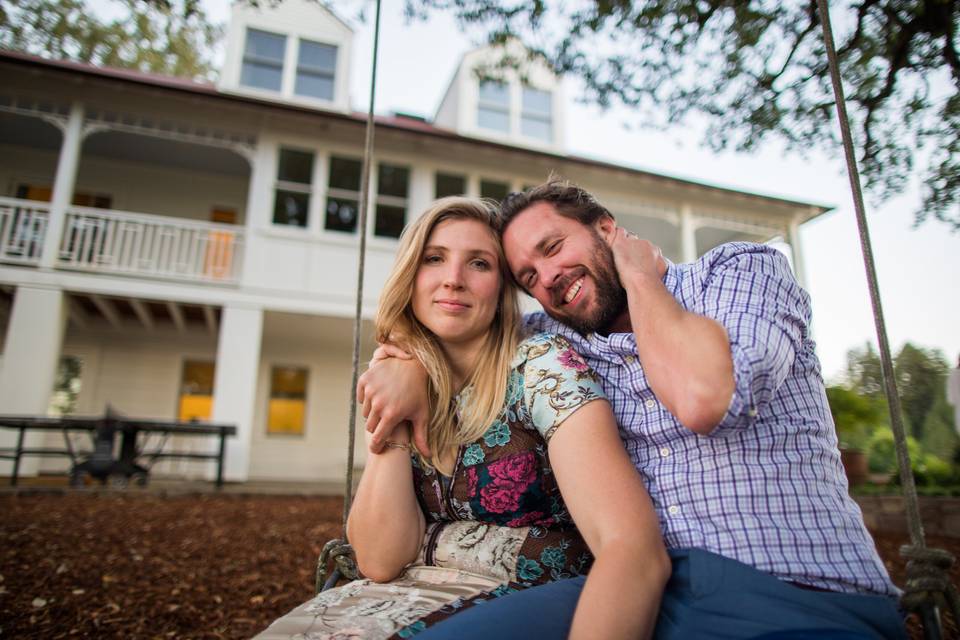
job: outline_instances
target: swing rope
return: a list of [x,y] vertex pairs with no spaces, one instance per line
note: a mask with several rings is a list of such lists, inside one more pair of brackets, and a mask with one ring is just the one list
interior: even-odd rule
[[[374,123],[374,113],[380,28],[381,0],[376,0],[376,7],[373,40],[373,53],[369,100],[365,131],[365,145],[362,166],[361,188],[359,202],[358,222],[359,240],[356,299],[353,329],[352,374],[350,392],[351,401],[347,425],[348,441],[342,520],[342,537],[326,543],[319,556],[316,577],[316,588],[318,592],[335,585],[341,576],[353,580],[359,577],[354,555],[347,539],[346,525],[352,501],[355,439],[355,425],[357,409],[356,391],[359,375],[359,364],[362,322],[362,310],[366,249],[367,221],[369,205],[369,188],[375,128]],[[331,576],[327,577],[327,565],[331,558],[337,567]]]
[[926,637],[932,640],[941,638],[942,633],[937,606],[944,601],[950,608],[955,622],[960,622],[960,597],[955,587],[950,582],[948,572],[955,559],[945,550],[927,549],[902,418],[902,410],[896,384],[881,302],[871,242],[863,202],[861,186],[829,15],[828,0],[817,0],[841,133],[863,257],[879,346],[883,378],[890,414],[905,505],[905,511],[911,543],[901,548],[901,556],[907,560],[907,579],[902,604],[909,611],[918,613],[922,619]]

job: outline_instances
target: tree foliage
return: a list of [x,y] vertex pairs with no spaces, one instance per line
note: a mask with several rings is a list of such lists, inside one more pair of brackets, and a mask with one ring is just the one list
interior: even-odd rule
[[[906,343],[894,358],[894,375],[908,431],[926,446],[928,450],[949,459],[953,452],[943,450],[944,443],[954,442],[953,438],[944,434],[945,430],[954,431],[953,418],[946,401],[946,382],[950,367],[941,352],[935,349],[925,349]],[[847,388],[860,396],[885,401],[885,397],[879,355],[868,342],[863,348],[850,350],[847,355]],[[928,427],[936,430],[936,435],[929,433]]]
[[223,35],[223,26],[210,24],[198,0],[110,0],[109,9],[118,16],[111,20],[101,20],[80,0],[0,0],[0,47],[48,57],[199,79],[212,79],[215,73],[211,51]]
[[[776,135],[793,151],[821,147],[841,158],[833,97],[818,13],[814,0],[649,0],[642,2],[607,0],[551,4],[539,0],[406,0],[407,15],[419,18],[437,10],[450,13],[464,26],[480,29],[491,44],[517,38],[556,71],[581,78],[585,99],[606,107],[619,104],[634,108],[641,124],[664,127],[706,119],[704,142],[713,149],[751,150]],[[923,205],[916,215],[917,224],[931,216],[960,230],[960,30],[960,3],[955,0],[857,0],[836,6],[831,16],[865,187],[880,201],[903,190],[916,161],[923,162]]]

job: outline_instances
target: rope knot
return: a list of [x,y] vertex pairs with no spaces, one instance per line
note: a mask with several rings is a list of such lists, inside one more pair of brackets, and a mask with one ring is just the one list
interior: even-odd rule
[[901,557],[907,560],[905,592],[901,600],[903,607],[910,612],[918,611],[925,605],[941,606],[945,600],[956,616],[957,591],[950,581],[949,572],[955,561],[954,556],[945,550],[905,545],[900,548]]
[[359,574],[351,545],[346,540],[338,539],[332,539],[325,544],[319,556],[316,574],[316,589],[318,593],[326,587],[328,563],[332,560],[336,569],[334,574],[352,580],[358,579]]

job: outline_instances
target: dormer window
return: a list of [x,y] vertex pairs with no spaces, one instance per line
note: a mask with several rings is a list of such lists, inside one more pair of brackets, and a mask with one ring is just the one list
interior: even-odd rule
[[508,83],[493,81],[481,81],[479,89],[478,117],[477,122],[479,127],[503,133],[510,133],[510,92]]
[[253,29],[247,29],[240,83],[246,86],[276,91],[280,91],[282,86],[283,70],[283,65],[286,43],[286,36]]
[[522,90],[521,125],[521,135],[534,138],[549,142],[552,138],[552,97],[550,92],[524,86]]
[[333,101],[334,96],[334,84],[337,56],[337,47],[331,45],[300,39],[295,91],[299,95]]

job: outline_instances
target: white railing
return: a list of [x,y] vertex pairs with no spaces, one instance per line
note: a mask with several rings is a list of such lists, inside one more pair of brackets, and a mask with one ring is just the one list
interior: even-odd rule
[[49,209],[48,203],[8,198],[0,198],[0,262],[9,263],[35,265],[39,264],[46,232]]
[[137,213],[72,206],[68,209],[58,255],[57,267],[69,269],[232,284],[237,281],[242,260],[243,234],[241,227]]

